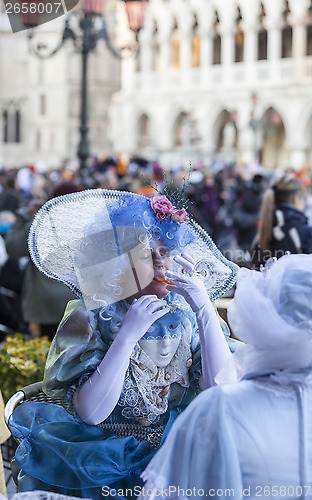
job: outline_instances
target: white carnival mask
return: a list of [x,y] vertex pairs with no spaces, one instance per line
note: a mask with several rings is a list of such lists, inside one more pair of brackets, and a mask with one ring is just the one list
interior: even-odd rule
[[144,336],[139,342],[140,346],[156,365],[157,367],[162,368],[169,364],[176,352],[181,338],[181,311],[178,310],[173,312],[171,311],[166,314],[153,323]]

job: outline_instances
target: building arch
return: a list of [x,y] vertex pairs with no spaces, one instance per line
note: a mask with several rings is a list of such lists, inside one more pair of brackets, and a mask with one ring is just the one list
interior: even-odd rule
[[[287,144],[289,144],[290,149],[294,149],[306,151],[310,149],[312,131],[311,127],[312,119],[312,102],[308,101],[303,102],[305,103],[299,102],[293,107],[292,111],[287,117],[287,123],[285,119],[286,130],[286,134]],[[311,165],[312,163],[308,163]],[[311,160],[311,153],[310,158]]]
[[282,117],[275,107],[271,106],[264,112],[261,119],[262,129],[260,130],[262,137],[262,147],[260,153],[260,162],[265,166],[271,168],[287,167],[289,159],[288,157],[288,153],[285,146],[286,142],[286,131],[283,119]]
[[148,147],[150,147],[150,141],[151,137],[150,132],[150,119],[147,113],[142,113],[137,120],[137,143],[139,151],[141,151]]
[[236,33],[236,21],[238,16],[238,12],[242,13],[239,7],[237,1],[233,0],[231,2],[221,1],[216,5],[215,3],[215,8],[218,13],[220,21],[220,33],[222,37],[225,34],[231,34]]
[[5,143],[9,142],[9,116],[8,111],[7,109],[3,109],[2,112],[2,121],[3,133],[2,131],[3,142]]
[[235,121],[233,121],[231,112],[225,109],[223,109],[214,120],[214,141],[216,152],[221,152],[225,148],[231,149],[237,147],[238,133]]
[[199,124],[193,113],[188,110],[176,106],[172,106],[163,116],[162,127],[162,134],[169,138],[167,142],[169,148],[174,149],[182,149],[186,146],[192,146],[200,139],[197,135],[198,131],[198,126]]
[[183,111],[181,111],[176,118],[173,125],[173,145],[176,149],[177,148],[183,147],[184,144],[186,139],[186,133],[185,126],[187,119],[187,112]]

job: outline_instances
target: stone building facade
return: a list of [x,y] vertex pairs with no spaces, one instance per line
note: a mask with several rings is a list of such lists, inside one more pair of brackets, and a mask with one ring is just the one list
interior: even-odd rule
[[312,0],[149,0],[145,25],[139,34],[140,50],[138,59],[125,58],[123,62],[121,91],[114,95],[110,111],[111,121],[111,138],[116,151],[159,159],[164,166],[170,167],[180,163],[187,165],[191,161],[208,161],[213,158],[222,158],[228,161],[236,160],[246,163],[256,160],[270,168],[312,166]]
[[[68,40],[54,56],[48,59],[40,59],[30,54],[27,30],[12,34],[6,13],[2,10],[0,14],[0,166],[19,167],[30,163],[43,168],[58,168],[64,159],[76,159],[79,139],[79,124],[81,95],[81,55],[75,51],[72,41]],[[88,64],[89,130],[90,153],[112,154],[113,149],[108,137],[108,109],[112,94],[120,89],[120,60],[115,58],[106,47],[104,41],[100,40],[94,53],[90,54]],[[57,46],[61,38],[65,20],[64,16],[39,26],[34,34],[32,44],[42,43],[51,49]],[[116,18],[115,13],[115,0],[106,3],[105,17],[109,31],[114,35]]]

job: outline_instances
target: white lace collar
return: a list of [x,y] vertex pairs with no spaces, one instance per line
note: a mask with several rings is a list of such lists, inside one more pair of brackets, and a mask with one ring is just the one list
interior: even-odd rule
[[168,399],[170,392],[170,384],[177,383],[185,388],[189,387],[189,369],[192,364],[191,341],[192,332],[190,323],[183,327],[183,332],[176,352],[169,364],[163,368],[158,368],[156,365],[142,349],[137,343],[131,355],[129,367],[126,373],[122,394],[118,402],[119,406],[123,406],[122,415],[127,418],[146,421],[146,425],[157,422],[159,416],[167,411],[168,407]]

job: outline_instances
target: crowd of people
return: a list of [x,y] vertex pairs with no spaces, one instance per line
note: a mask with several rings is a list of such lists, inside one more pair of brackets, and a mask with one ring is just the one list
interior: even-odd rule
[[[309,199],[309,178],[290,175],[288,186],[278,177],[273,190],[269,189],[276,174],[263,170],[249,175],[237,165],[228,165],[218,162],[209,168],[201,167],[191,171],[180,168],[165,172],[157,162],[148,162],[140,158],[134,158],[127,166],[117,158],[95,159],[87,174],[82,175],[75,163],[66,161],[60,170],[40,173],[33,166],[0,171],[0,268],[0,287],[10,291],[8,295],[0,293],[1,306],[0,322],[10,328],[34,335],[47,335],[52,339],[67,301],[72,297],[67,288],[48,279],[36,270],[29,257],[27,245],[28,231],[35,214],[45,201],[54,197],[81,190],[102,188],[112,190],[132,192],[150,197],[154,194],[163,190],[165,176],[167,192],[178,190],[187,202],[189,215],[206,230],[223,254],[241,266],[258,268],[271,256],[285,251],[310,253],[312,249],[309,222],[304,214]],[[281,209],[275,211],[272,193],[276,196],[277,205],[281,204]],[[271,235],[280,235],[270,243]],[[287,226],[282,228],[285,217]]]
[[[16,408],[9,420],[10,431],[20,443],[15,454],[13,472],[20,492],[44,491],[96,500],[105,497],[123,500],[154,498],[184,499],[205,496],[304,498],[312,479],[310,464],[311,451],[309,415],[311,395],[312,351],[311,347],[312,231],[307,215],[308,181],[291,172],[269,177],[261,171],[246,180],[233,165],[216,170],[203,168],[188,172],[181,170],[165,174],[157,163],[132,162],[127,166],[111,160],[97,164],[79,179],[67,169],[37,177],[33,169],[7,177],[0,198],[1,211],[13,214],[2,235],[8,258],[1,270],[9,264],[21,269],[21,319],[31,336],[47,334],[52,341],[44,373],[43,390],[49,397],[61,401],[62,406],[46,402],[26,402]],[[236,287],[235,295],[230,304],[228,317],[232,334],[213,306],[213,301]],[[238,261],[238,251],[244,256],[244,263]]]

